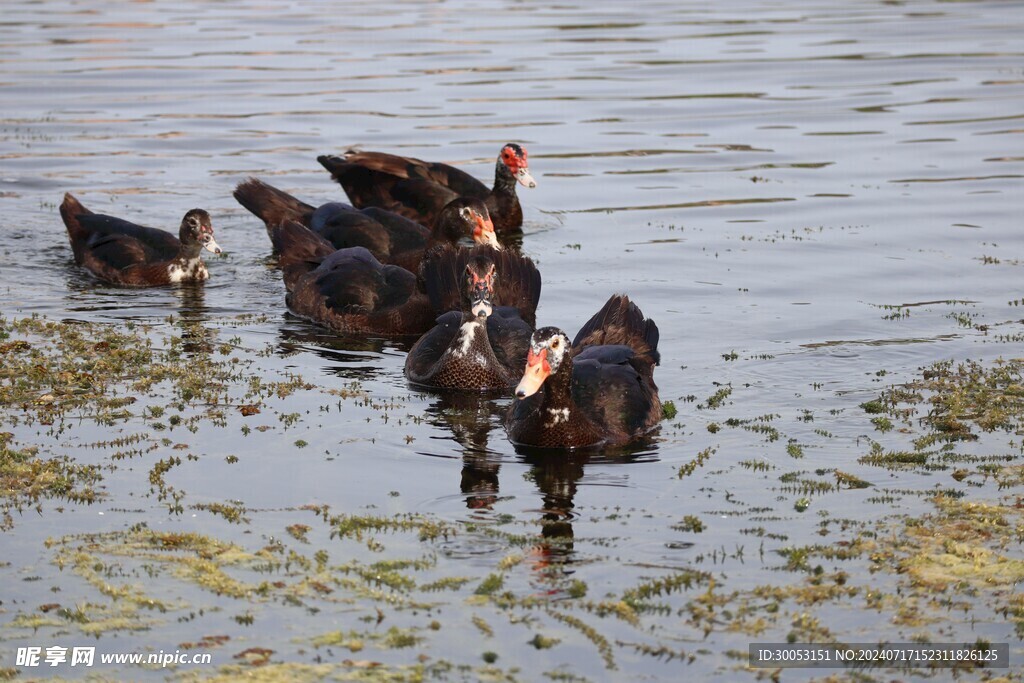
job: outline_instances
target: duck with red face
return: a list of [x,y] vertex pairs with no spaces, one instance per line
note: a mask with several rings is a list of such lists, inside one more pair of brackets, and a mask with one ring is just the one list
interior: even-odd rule
[[539,328],[532,334],[524,372],[515,390],[515,399],[506,417],[505,426],[511,441],[521,445],[561,449],[626,443],[648,432],[661,420],[661,406],[652,370],[660,361],[657,346],[659,334],[655,322],[644,318],[639,308],[625,296],[614,295],[580,331],[571,343],[566,333],[555,327]]
[[[499,157],[500,161],[517,182],[528,188],[535,188],[537,184],[529,172],[526,149],[515,143],[508,143],[502,149]],[[495,185],[499,182],[499,178],[505,176],[503,171],[499,165],[496,171]]]
[[516,143],[507,143],[500,151],[497,159],[494,183],[492,189],[463,171],[447,164],[377,152],[350,151],[343,155],[323,155],[317,159],[344,188],[352,204],[357,208],[378,207],[394,212],[425,225],[432,225],[443,207],[457,197],[474,198],[484,201],[499,235],[522,230],[523,214],[516,191],[517,183],[531,189],[538,185],[530,173],[526,148]]

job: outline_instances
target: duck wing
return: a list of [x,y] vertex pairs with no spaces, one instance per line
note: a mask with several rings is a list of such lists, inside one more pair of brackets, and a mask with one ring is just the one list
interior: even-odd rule
[[446,186],[425,179],[413,178],[397,181],[391,186],[389,195],[391,204],[383,207],[417,221],[426,226],[431,226],[435,224],[442,209],[450,202],[458,198],[459,194]]
[[642,311],[624,295],[612,295],[600,311],[593,316],[578,332],[573,342],[573,349],[576,354],[588,346],[607,345],[625,345],[635,352],[637,359],[654,366],[660,362],[660,355],[657,348],[660,334],[654,320],[644,318]]
[[145,243],[130,235],[118,233],[106,233],[94,232],[87,241],[84,252],[84,261],[93,268],[100,263],[103,267],[117,270],[121,270],[133,266],[151,264],[167,259],[163,258]]
[[461,292],[466,265],[470,259],[480,255],[489,257],[496,265],[497,277],[494,301],[495,306],[508,306],[516,309],[520,318],[532,329],[535,322],[541,289],[541,276],[534,263],[527,257],[507,249],[497,250],[487,245],[479,245],[469,248],[460,248],[444,244],[435,247],[428,251],[421,267],[421,277],[434,310],[439,313],[460,308]]
[[[163,230],[138,225],[115,217],[91,213],[77,216],[79,225],[89,236],[87,243],[91,249],[103,248],[104,253],[109,253],[112,244],[117,243],[127,245],[130,241],[138,244],[145,254],[144,260],[170,260],[176,256],[180,248],[180,242],[178,238]],[[121,239],[125,241],[116,242]]]
[[613,435],[613,440],[625,439],[653,427],[661,419],[661,407],[649,364],[638,356],[631,347],[623,345],[598,345],[585,347],[573,359],[572,394],[574,402],[594,423]]
[[450,201],[463,195],[485,199],[489,194],[489,189],[473,177],[451,166],[427,162],[417,159],[375,152],[349,152],[342,156],[322,155],[317,159],[342,186],[351,202],[358,208],[374,206],[392,211],[427,226],[432,226],[441,209]]
[[490,188],[469,174],[453,166],[438,162],[429,162],[414,158],[376,152],[349,151],[343,158],[348,162],[378,173],[384,173],[402,179],[421,179],[449,188],[457,195],[485,199],[490,192]]
[[412,381],[422,383],[428,383],[433,376],[438,362],[455,339],[460,329],[462,314],[457,311],[450,311],[436,318],[436,325],[418,340],[409,352],[405,365],[406,376]]
[[496,307],[487,320],[487,328],[488,338],[495,356],[501,365],[507,369],[515,376],[521,375],[525,367],[533,328],[522,319],[518,310],[513,307]]
[[270,230],[275,253],[279,254],[278,264],[282,271],[286,287],[290,292],[302,276],[318,268],[326,257],[334,253],[335,249],[331,244],[302,224],[294,221],[286,221]]
[[382,265],[366,248],[356,247],[336,251],[324,259],[314,272],[317,287],[324,298],[327,307],[341,313],[361,312],[369,314],[402,307],[416,291],[416,277],[409,271],[394,266]]
[[[312,227],[315,231],[339,249],[361,246],[366,248],[382,263],[393,263],[407,256],[410,252],[422,252],[426,246],[430,231],[419,224],[398,214],[378,208],[356,209],[346,204],[330,203],[321,207],[314,213]],[[413,261],[418,262],[417,256]]]

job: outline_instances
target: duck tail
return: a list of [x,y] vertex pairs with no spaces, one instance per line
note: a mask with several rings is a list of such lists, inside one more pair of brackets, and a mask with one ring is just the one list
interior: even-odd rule
[[644,318],[643,312],[624,295],[612,295],[599,312],[592,317],[580,330],[573,342],[573,348],[578,349],[593,345],[625,345],[630,347],[638,357],[643,359],[652,365],[660,364],[660,354],[657,348],[660,335],[657,325],[653,320]]
[[286,220],[270,230],[275,252],[279,254],[279,266],[283,272],[286,288],[290,291],[294,283],[302,276],[318,267],[324,258],[336,250],[333,246],[321,237],[296,221]]
[[339,181],[352,166],[347,160],[344,155],[319,155],[317,160],[332,176],[335,180]]
[[233,194],[237,201],[249,211],[264,221],[269,235],[275,227],[286,221],[295,221],[304,225],[308,225],[315,209],[295,197],[256,178],[249,178],[237,185]]
[[65,193],[63,201],[59,208],[60,213],[67,230],[76,261],[80,263],[82,255],[81,250],[89,235],[88,231],[82,226],[79,217],[85,215],[91,215],[93,212],[86,208],[71,193]]
[[329,172],[334,180],[340,184],[349,196],[354,205],[362,206],[358,198],[363,193],[374,185],[377,178],[377,173],[382,170],[365,166],[359,163],[354,163],[346,156],[353,153],[351,150],[344,155],[321,155],[317,157],[318,162]]

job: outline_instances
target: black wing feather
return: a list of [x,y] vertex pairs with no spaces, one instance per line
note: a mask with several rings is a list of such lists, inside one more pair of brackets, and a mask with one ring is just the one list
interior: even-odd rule
[[589,346],[623,344],[633,349],[637,355],[653,365],[660,363],[660,355],[657,349],[660,333],[654,321],[650,319],[645,319],[641,310],[624,295],[612,295],[600,311],[581,328],[573,342],[575,353]]
[[447,245],[440,245],[428,251],[421,269],[421,277],[434,310],[439,313],[460,308],[461,292],[466,265],[471,258],[481,255],[491,258],[497,269],[497,281],[494,304],[498,306],[510,306],[516,309],[524,321],[532,328],[535,324],[536,312],[541,290],[541,276],[533,262],[527,257],[509,250],[497,250],[487,245],[480,245],[470,248],[458,248]]
[[141,244],[148,252],[157,256],[156,260],[164,260],[174,258],[180,249],[180,242],[178,238],[163,230],[138,225],[115,217],[97,214],[86,214],[77,216],[80,226],[91,235],[90,239],[97,239],[102,236],[109,236],[120,235],[129,237]]
[[158,260],[154,255],[154,251],[137,239],[129,235],[115,234],[93,234],[88,241],[86,247],[91,258],[117,270]]
[[408,353],[405,367],[408,378],[419,383],[431,378],[433,368],[454,340],[460,329],[462,315],[457,311],[451,311],[437,318],[435,327],[420,338]]

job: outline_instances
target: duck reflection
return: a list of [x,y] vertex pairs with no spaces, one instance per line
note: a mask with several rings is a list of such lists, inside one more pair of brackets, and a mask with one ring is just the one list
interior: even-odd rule
[[615,448],[591,448],[571,450],[545,449],[517,446],[516,450],[524,463],[531,465],[526,477],[534,482],[540,492],[543,503],[540,513],[540,535],[538,543],[530,550],[534,569],[544,571],[554,564],[570,564],[575,556],[573,522],[577,517],[574,500],[587,465],[614,463],[626,464],[646,460],[656,459],[656,432],[627,446]]
[[447,428],[461,447],[463,464],[460,487],[465,497],[467,508],[474,510],[490,510],[498,500],[500,460],[500,455],[488,449],[489,434],[500,424],[497,418],[502,412],[501,402],[488,394],[435,390],[437,400],[426,409],[425,416],[430,423]]
[[207,355],[213,352],[217,334],[216,330],[205,326],[209,319],[209,311],[205,301],[205,288],[202,283],[185,283],[172,289],[172,295],[178,299],[178,314],[173,319],[173,325],[180,330],[183,352],[190,357],[201,355]]
[[574,509],[574,499],[586,465],[590,460],[591,454],[586,452],[547,452],[539,451],[525,455],[524,461],[531,466],[526,476],[535,483],[540,493],[543,504],[540,510],[540,536],[538,542],[530,551],[533,568],[539,570],[547,569],[552,563],[571,563],[574,552],[574,534],[573,521],[576,516]]
[[[623,447],[567,450],[514,447],[519,461],[528,466],[525,477],[535,485],[542,499],[536,522],[539,530],[536,542],[529,550],[532,569],[543,575],[575,560],[575,498],[587,467],[595,464],[630,463],[657,460],[657,430],[643,438]],[[500,441],[498,448],[506,448],[508,443],[501,421],[509,400],[501,396],[454,391],[430,390],[436,398],[424,412],[426,421],[449,430],[463,451],[460,487],[467,508],[474,511],[491,510],[501,501],[499,478],[502,460],[501,452],[489,446],[493,432]]]
[[397,353],[407,353],[415,339],[375,337],[362,335],[341,335],[288,313],[278,332],[278,342],[274,352],[279,356],[284,357],[301,352],[311,352],[329,362],[323,368],[324,374],[332,374],[347,380],[359,381],[375,378],[388,371],[379,361],[379,356]]

